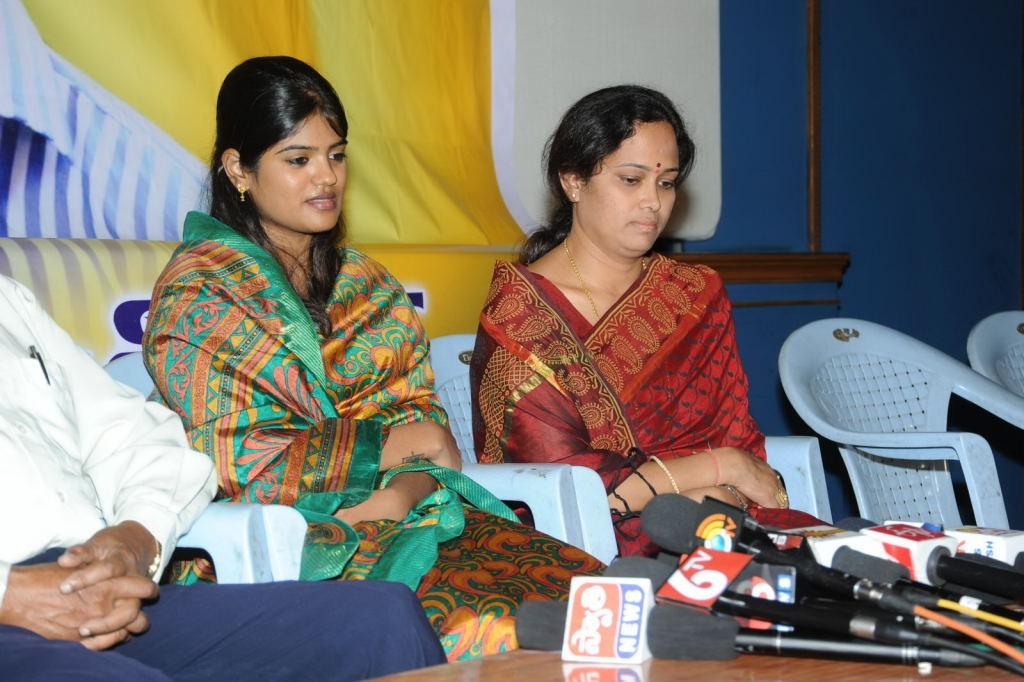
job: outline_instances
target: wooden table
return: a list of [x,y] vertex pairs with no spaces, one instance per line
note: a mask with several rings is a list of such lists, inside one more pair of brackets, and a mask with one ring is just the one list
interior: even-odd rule
[[[776,681],[781,682],[861,681],[866,682],[968,682],[976,680],[989,682],[1020,681],[1024,678],[991,666],[968,668],[932,667],[930,674],[923,674],[913,665],[844,662],[832,660],[745,654],[732,661],[677,661],[661,659],[651,659],[641,680],[645,682],[677,682],[697,680],[720,682]],[[563,664],[558,653],[520,650],[469,661],[431,667],[379,678],[377,682],[580,682],[605,682],[619,679],[614,675],[587,677],[563,670]]]

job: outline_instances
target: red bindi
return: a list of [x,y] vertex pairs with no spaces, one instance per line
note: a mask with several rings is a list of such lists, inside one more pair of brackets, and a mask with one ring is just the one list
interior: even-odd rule
[[656,163],[656,170],[660,169],[661,165],[660,163]]

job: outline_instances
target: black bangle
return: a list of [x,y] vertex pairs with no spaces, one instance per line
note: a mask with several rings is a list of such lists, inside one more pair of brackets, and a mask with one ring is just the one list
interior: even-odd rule
[[651,492],[655,496],[659,494],[657,490],[654,487],[638,469],[634,469],[634,474],[648,487]]
[[615,489],[611,490],[611,495],[621,502],[624,508],[624,512],[621,512],[625,515],[632,515],[633,511],[628,503],[624,498],[619,495]]

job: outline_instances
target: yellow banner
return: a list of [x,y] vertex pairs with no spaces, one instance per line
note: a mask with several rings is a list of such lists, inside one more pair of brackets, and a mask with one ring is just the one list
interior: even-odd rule
[[[473,331],[495,258],[509,257],[523,235],[501,199],[494,171],[490,140],[490,33],[488,0],[158,0],[23,0],[48,46],[161,128],[203,161],[212,147],[216,93],[226,72],[243,59],[258,55],[289,54],[313,63],[335,85],[346,107],[350,124],[350,173],[344,208],[350,241],[379,258],[413,293],[422,292],[424,321],[431,335]],[[99,352],[108,353],[117,340],[93,338]],[[99,286],[84,290],[94,296]]]

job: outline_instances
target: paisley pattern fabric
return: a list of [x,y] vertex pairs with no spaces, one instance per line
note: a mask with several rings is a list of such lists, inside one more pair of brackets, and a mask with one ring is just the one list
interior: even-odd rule
[[[748,410],[748,381],[738,354],[730,305],[719,275],[706,266],[681,264],[655,254],[640,277],[594,326],[590,324],[551,282],[531,272],[524,265],[498,261],[481,318],[472,367],[474,427],[478,457],[482,462],[564,462],[596,469],[610,492],[653,454],[663,459],[682,457],[714,447],[735,446],[765,459],[764,440]],[[620,554],[650,554],[657,550],[639,530],[639,519],[631,514],[614,517]]]
[[[391,427],[419,420],[448,421],[432,389],[428,341],[412,305],[400,284],[381,266],[354,248],[343,248],[344,264],[329,303],[330,335],[322,338],[280,267],[271,255],[207,215],[192,212],[186,221],[185,238],[156,283],[143,349],[160,398],[182,417],[193,446],[214,459],[222,500],[295,505],[309,521],[302,566],[302,579],[401,579],[415,588],[452,661],[515,648],[514,613],[523,599],[565,599],[572,574],[596,574],[603,566],[596,559],[519,523],[503,504],[486,513],[462,502],[470,484],[448,485],[459,472],[426,470],[445,484],[400,522],[382,521],[348,525],[331,516],[337,509],[362,502],[387,479],[378,472],[382,446]],[[174,567],[177,582],[215,579],[209,563],[198,559]]]

